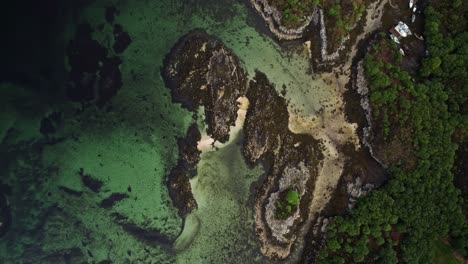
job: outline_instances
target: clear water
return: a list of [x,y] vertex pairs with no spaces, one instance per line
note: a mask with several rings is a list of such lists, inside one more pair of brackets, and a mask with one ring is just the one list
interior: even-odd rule
[[[9,233],[0,241],[0,262],[62,263],[67,259],[72,263],[110,261],[117,263],[255,263],[268,262],[259,252],[253,224],[251,184],[255,183],[263,173],[262,167],[247,168],[240,153],[241,132],[231,143],[216,151],[204,153],[198,167],[198,173],[191,183],[199,208],[189,217],[177,248],[172,244],[182,232],[183,224],[171,204],[164,181],[177,159],[176,137],[182,137],[192,120],[190,113],[171,101],[170,94],[159,74],[163,59],[178,39],[193,28],[202,28],[220,39],[238,55],[251,77],[256,69],[266,73],[279,90],[286,84],[291,111],[296,110],[311,120],[320,109],[336,103],[336,86],[308,76],[309,65],[306,56],[285,50],[267,36],[254,28],[255,21],[244,2],[199,0],[117,1],[98,0],[83,8],[70,24],[63,37],[67,40],[72,34],[77,23],[88,22],[94,26],[105,23],[102,31],[95,31],[94,38],[107,46],[112,44],[112,27],[104,22],[105,6],[113,5],[120,11],[115,21],[121,24],[134,40],[123,55],[122,73],[124,86],[113,100],[113,109],[109,112],[88,108],[79,114],[74,113],[79,106],[69,103],[48,103],[37,94],[16,84],[0,84],[0,101],[3,108],[0,127],[2,166],[0,170],[1,179],[12,187],[12,193],[9,197],[13,213],[13,225]],[[53,145],[45,144],[38,130],[41,118],[52,111],[61,111],[65,118],[58,135],[62,139]],[[143,240],[124,230],[115,218],[117,214],[128,222],[152,231],[156,238]],[[85,173],[104,182],[101,192],[95,193],[83,186],[78,173],[81,167]],[[110,209],[99,208],[99,203],[112,193],[125,193],[129,195]],[[67,194],[61,186],[83,193],[79,197]],[[18,104],[18,101],[38,103]]]

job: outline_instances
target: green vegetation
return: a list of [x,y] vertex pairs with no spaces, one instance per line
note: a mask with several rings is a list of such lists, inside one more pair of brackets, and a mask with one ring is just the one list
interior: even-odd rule
[[466,64],[468,60],[468,35],[466,31],[466,17],[468,5],[461,1],[442,0],[429,2],[425,14],[425,34],[428,54],[423,60],[419,71],[415,76],[411,76],[400,67],[401,60],[395,47],[384,40],[365,59],[364,65],[371,93],[371,103],[375,112],[373,118],[383,118],[377,122],[383,124],[378,136],[388,143],[398,136],[411,150],[410,155],[414,155],[415,162],[409,166],[404,162],[408,153],[401,153],[399,161],[392,162],[389,170],[391,177],[385,185],[359,201],[352,213],[343,217],[339,216],[328,226],[328,242],[319,257],[319,263],[349,263],[353,262],[390,263],[432,263],[439,258],[434,254],[434,242],[446,237],[453,248],[463,256],[468,257],[468,224],[462,211],[464,201],[453,184],[452,170],[458,143],[465,137],[468,127],[466,99],[468,95]]
[[434,246],[435,252],[434,263],[437,264],[457,264],[459,263],[457,259],[454,256],[452,251],[447,245],[440,241],[436,241]]
[[276,201],[275,205],[276,207],[275,216],[277,219],[281,219],[283,220],[287,218],[296,210],[298,206],[300,201],[300,197],[298,192],[294,190],[290,189],[280,194],[280,198]]

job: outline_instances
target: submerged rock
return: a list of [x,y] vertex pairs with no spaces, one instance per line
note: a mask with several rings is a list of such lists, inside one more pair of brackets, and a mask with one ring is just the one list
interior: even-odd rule
[[226,142],[229,138],[229,132],[230,126],[234,126],[237,115],[237,100],[240,96],[244,95],[247,87],[247,81],[245,72],[242,68],[238,58],[218,40],[210,36],[206,32],[199,30],[195,30],[180,39],[166,58],[162,72],[163,77],[167,85],[172,91],[173,100],[180,103],[186,108],[191,111],[195,111],[199,106],[203,105],[205,110],[206,122],[208,126],[207,132],[211,137],[220,142]]
[[[70,66],[69,79],[67,86],[67,95],[71,101],[80,102],[91,102],[96,103],[100,108],[112,99],[123,85],[122,76],[120,69],[122,62],[119,56],[109,56],[110,47],[105,47],[92,37],[94,30],[90,24],[85,23],[78,26],[73,39],[68,43],[67,50],[68,61]],[[113,49],[116,54],[120,54],[125,51],[132,41],[128,33],[124,31],[119,23],[114,26],[114,38]],[[114,18],[115,10],[107,8],[106,13],[106,19],[110,24]]]
[[167,237],[162,231],[154,227],[144,225],[142,226],[138,224],[131,221],[127,216],[117,213],[111,213],[117,223],[127,232],[139,240],[145,243],[149,244],[153,246],[161,246],[166,248],[173,242],[171,238]]
[[[99,180],[94,178],[90,175],[85,174],[81,173],[80,175],[82,181],[85,186],[95,193],[100,192],[102,185],[103,187],[103,182]],[[80,172],[82,172],[81,170]]]
[[110,196],[102,200],[100,204],[98,205],[102,208],[107,209],[111,208],[116,204],[122,200],[130,197],[125,193],[112,193]]

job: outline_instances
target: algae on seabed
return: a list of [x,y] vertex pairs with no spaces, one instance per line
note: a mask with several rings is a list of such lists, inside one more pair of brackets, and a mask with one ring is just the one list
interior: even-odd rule
[[[124,1],[96,0],[81,9],[77,18],[78,23],[88,22],[95,30],[92,36],[109,49],[111,54],[112,25],[105,23],[105,7],[114,6],[118,11],[114,22],[122,24],[133,40],[122,56],[122,70],[123,87],[112,100],[112,108],[106,111],[90,107],[83,110],[78,104],[60,103],[39,109],[37,114],[45,115],[52,111],[62,111],[64,121],[56,136],[62,139],[49,146],[37,132],[28,140],[13,141],[11,133],[26,134],[24,122],[35,126],[39,124],[38,120],[15,114],[16,122],[8,122],[9,137],[3,137],[1,155],[10,157],[1,172],[6,183],[13,187],[10,200],[13,204],[14,224],[10,233],[0,243],[0,254],[6,262],[21,259],[27,259],[34,262],[53,262],[56,256],[70,256],[72,251],[74,261],[97,262],[109,260],[118,263],[122,261],[160,263],[206,263],[211,261],[221,263],[268,262],[259,253],[254,230],[251,198],[254,191],[250,187],[262,174],[261,167],[250,169],[244,163],[238,142],[242,132],[232,134],[232,141],[216,151],[205,152],[198,166],[198,174],[192,181],[193,193],[200,207],[186,221],[187,227],[175,244],[178,251],[173,251],[173,243],[181,232],[181,222],[170,202],[164,179],[177,159],[176,137],[182,137],[191,121],[191,114],[171,102],[170,93],[159,74],[163,59],[180,36],[197,27],[203,28],[223,41],[240,59],[251,78],[256,68],[265,73],[278,91],[285,85],[290,114],[298,121],[294,125],[297,131],[319,134],[321,126],[331,124],[328,119],[338,116],[331,111],[340,106],[336,97],[340,95],[335,83],[328,84],[319,78],[313,79],[308,73],[310,65],[307,59],[286,50],[252,26],[247,6],[229,1],[184,1],[180,0],[140,1]],[[78,175],[81,170],[104,183],[101,192],[96,193],[84,187]],[[99,204],[114,193],[126,193],[126,197],[117,202],[109,209],[101,208]],[[311,120],[320,120],[310,132]],[[329,115],[319,116],[325,107]],[[73,31],[76,25],[69,25],[69,32]]]

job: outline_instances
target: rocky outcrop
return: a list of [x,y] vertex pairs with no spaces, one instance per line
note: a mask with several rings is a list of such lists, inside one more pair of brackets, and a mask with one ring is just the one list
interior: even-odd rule
[[[250,82],[247,94],[250,104],[244,126],[245,136],[243,151],[246,160],[251,164],[261,161],[266,165],[268,177],[262,187],[257,194],[254,214],[257,233],[260,241],[262,253],[268,256],[283,259],[289,256],[291,249],[297,238],[296,232],[304,222],[308,216],[319,166],[322,156],[319,141],[309,135],[292,133],[288,128],[289,117],[286,100],[279,95],[263,73],[257,72],[255,78]],[[301,194],[300,203],[296,212],[286,219],[280,220],[274,218],[275,204],[280,192],[288,188],[294,188]]]
[[237,99],[245,93],[247,85],[247,80],[245,72],[241,67],[238,58],[219,41],[200,30],[196,30],[183,37],[175,46],[166,60],[162,74],[167,84],[171,90],[174,101],[180,103],[186,108],[191,111],[195,111],[199,106],[204,106],[206,121],[208,126],[207,133],[214,139],[220,142],[226,142],[229,138],[229,128],[234,125],[237,115]]
[[[237,117],[238,104],[237,99],[246,94],[247,82],[246,74],[241,67],[239,59],[218,40],[210,36],[205,31],[195,30],[180,39],[165,60],[162,75],[167,85],[171,90],[173,101],[180,103],[190,111],[196,111],[200,106],[204,107],[208,135],[215,140],[221,142],[228,142],[230,127],[234,125]],[[169,193],[174,205],[179,211],[179,215],[184,217],[198,206],[193,196],[189,180],[191,176],[195,175],[201,152],[197,148],[197,143],[202,137],[196,125],[192,125],[188,130],[186,137],[178,140],[179,152],[179,159],[176,166],[170,173],[168,180]]]

